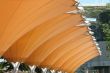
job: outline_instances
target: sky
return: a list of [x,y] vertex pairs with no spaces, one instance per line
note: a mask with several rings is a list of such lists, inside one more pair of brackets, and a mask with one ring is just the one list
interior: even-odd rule
[[110,3],[110,0],[79,0],[79,2],[80,2],[82,6],[87,5],[105,5],[106,3]]

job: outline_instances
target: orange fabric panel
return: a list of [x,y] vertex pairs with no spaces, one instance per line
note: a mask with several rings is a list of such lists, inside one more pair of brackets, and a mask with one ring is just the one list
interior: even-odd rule
[[[4,28],[4,30],[5,32],[0,31],[0,34],[2,34],[0,37],[0,51],[1,49],[0,54],[2,55],[13,43],[21,37],[28,32],[42,23],[48,20],[61,14],[63,14],[67,11],[69,10],[73,10],[75,8],[71,6],[76,2],[72,0],[67,1],[69,0],[56,0],[52,1],[48,0],[40,0],[39,2],[36,0],[14,0],[16,1],[10,0],[3,0],[5,1],[0,1],[0,3],[2,3],[1,9],[0,7],[2,17],[0,19],[2,19],[2,18],[7,16],[7,14],[9,15],[9,19],[3,21],[7,22],[6,24],[6,28]],[[8,9],[8,7],[10,11],[11,9],[10,7],[11,5],[13,8],[15,5],[15,8],[11,10],[14,10],[14,11],[9,12],[11,13],[11,18],[10,20],[10,16],[9,14],[5,12]],[[1,22],[0,23],[0,27],[1,25],[5,26],[5,23]],[[9,5],[9,7],[8,6],[6,6],[6,4]],[[2,10],[5,8],[6,10]],[[2,26],[1,28],[3,29]],[[2,23],[4,24],[1,24]]]
[[4,29],[8,28],[7,25],[11,19],[14,13],[15,13],[19,6],[21,2],[21,0],[13,0],[13,2],[9,0],[1,0],[0,3],[0,39],[3,33],[4,33]]
[[[41,47],[36,48],[36,50],[28,57],[30,58],[25,61],[29,61],[27,60],[31,61],[31,59],[33,64],[34,62],[35,61],[35,64],[39,64],[43,59],[44,58],[50,53],[51,53],[51,51],[55,49],[61,45],[65,43],[73,38],[80,36],[81,34],[85,34],[83,33],[88,31],[86,29],[88,28],[85,27],[81,28],[77,28],[77,26],[75,30],[75,26],[74,28],[72,28],[63,32],[60,34],[54,37],[40,46]],[[33,58],[34,60],[34,61],[32,60]],[[38,55],[40,56],[35,56]],[[75,34],[76,33],[78,34]]]
[[[77,54],[80,54],[81,52],[85,52],[84,50],[85,50],[90,47],[93,46],[92,42],[90,42],[90,40],[87,41],[85,41],[85,43],[83,42],[81,43],[80,41],[78,44],[80,45],[77,45],[75,47],[72,47],[73,46],[73,44],[70,45],[71,47],[69,47],[67,46],[66,50],[68,48],[68,49],[71,49],[69,51],[65,52],[65,54],[60,57],[60,56],[58,60],[52,64],[52,68],[57,68],[57,67],[61,67],[62,64],[65,63],[66,60],[73,56],[74,58],[77,58],[78,55]],[[70,62],[68,61],[68,63]],[[87,39],[86,39],[87,40]],[[89,42],[88,41],[89,41]],[[87,42],[88,42],[88,43]],[[87,43],[87,44],[86,43]],[[74,60],[73,61],[74,61]]]
[[[71,72],[75,72],[80,66],[88,61],[89,61],[94,58],[100,55],[99,54],[99,53],[95,51],[93,52],[88,53],[88,55],[83,57],[85,58],[78,63],[76,64],[78,65],[74,65],[67,71]],[[91,55],[90,56],[90,54],[91,54]]]
[[[11,46],[4,55],[7,59],[13,57],[12,60],[13,58],[16,62],[16,60],[21,61],[25,60],[25,58],[27,58],[31,53],[32,52],[41,45],[51,38],[69,29],[72,29],[72,27],[75,31],[75,29],[79,29],[80,28],[75,26],[79,24],[79,21],[81,21],[81,17],[78,15],[73,15],[73,16],[64,14],[64,15],[59,16],[44,23],[40,25],[33,30],[28,33],[21,38],[14,44],[13,43],[12,48]],[[74,19],[74,16],[76,18],[79,18],[77,19],[78,20]],[[14,53],[13,52],[13,51],[17,53],[16,54]],[[54,28],[53,26],[54,24]]]
[[[80,66],[81,65],[80,62],[82,62],[82,59],[83,59],[83,61],[85,60],[85,62],[89,61],[85,57],[90,57],[89,60],[93,58],[92,56],[97,56],[98,55],[98,52],[96,51],[96,47],[94,48],[94,47],[89,47],[89,48],[86,48],[86,49],[89,49],[86,52],[85,49],[83,51],[78,52],[76,50],[77,54],[74,55],[70,57],[69,59],[66,59],[66,61],[63,63],[63,65],[61,65],[61,68],[62,70],[66,70],[67,72],[72,72],[73,71],[74,72],[76,67],[79,65]],[[69,66],[70,68],[68,68]],[[84,63],[84,62],[83,62]]]
[[[53,65],[54,67],[54,64],[57,60],[58,62],[60,58],[65,57],[66,57],[67,54],[65,53],[67,53],[71,50],[75,51],[73,52],[77,51],[77,49],[79,46],[84,44],[85,43],[89,42],[91,39],[87,36],[83,37],[85,36],[80,36],[80,39],[78,36],[79,40],[78,40],[75,38],[74,38],[68,42],[64,44],[57,48],[53,51],[42,61],[40,65],[43,66],[44,64],[44,66],[48,65],[49,62],[49,66]],[[80,42],[81,41],[83,42]],[[77,44],[76,45],[76,43],[77,43]],[[74,45],[74,46],[73,47],[73,45]],[[81,50],[81,49],[80,48],[80,50]],[[66,55],[65,56],[65,54],[66,54]],[[51,67],[50,66],[50,68],[51,68]]]
[[73,72],[81,65],[91,59],[99,55],[98,51],[93,43],[92,36],[88,35],[88,31],[87,27],[81,27],[75,26],[81,24],[82,19],[80,14],[66,14],[67,11],[76,10],[77,10],[76,6],[72,6],[76,3],[74,0],[40,0],[39,2],[36,0],[1,0],[0,3],[0,16],[1,14],[0,21],[0,55],[2,55],[9,61],[14,62],[18,61],[19,62],[23,62],[30,65],[38,65],[42,67],[47,67],[51,69],[62,70],[68,72]]

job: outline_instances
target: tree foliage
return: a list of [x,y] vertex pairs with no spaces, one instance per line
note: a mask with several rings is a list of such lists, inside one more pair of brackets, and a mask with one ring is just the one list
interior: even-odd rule
[[110,10],[105,10],[107,11],[103,11],[102,14],[101,12],[97,18],[98,22],[98,24],[104,33],[105,35],[105,39],[106,41],[110,41]]
[[19,70],[22,71],[29,71],[30,70],[29,66],[23,63],[21,63],[19,67]]
[[107,49],[109,49],[110,51],[110,10],[106,10],[102,12],[102,14],[101,12],[97,18],[98,24],[98,25],[102,30],[105,36],[104,37],[105,42],[106,40]]
[[98,15],[97,19],[99,23],[100,22],[102,24],[108,24],[109,26],[110,22],[110,10],[106,10],[104,11]]
[[84,7],[85,11],[85,13],[86,17],[91,18],[96,18],[99,14],[100,13],[104,10],[102,8],[92,7]]

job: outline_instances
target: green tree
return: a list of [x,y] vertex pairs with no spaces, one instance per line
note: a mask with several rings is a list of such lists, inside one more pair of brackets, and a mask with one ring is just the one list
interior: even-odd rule
[[29,71],[31,69],[28,67],[29,66],[23,63],[21,63],[19,67],[19,70],[22,71]]
[[85,16],[91,18],[96,18],[99,14],[100,13],[104,10],[103,9],[94,7],[91,7],[87,6],[89,7],[84,7],[85,11]]
[[102,30],[104,34],[104,40],[106,41],[107,45],[107,49],[109,49],[110,51],[110,10],[106,10],[102,12],[102,14],[101,12],[97,18],[98,24],[98,25]]
[[105,39],[106,41],[110,41],[110,10],[105,10],[107,11],[103,11],[102,14],[101,12],[97,18],[98,23],[98,27],[99,25],[100,27],[101,28],[105,35]]
[[110,3],[108,3],[106,4],[107,8],[110,8]]
[[104,11],[98,15],[97,19],[98,21],[101,25],[105,24],[110,25],[110,10],[106,10]]
[[1,62],[0,65],[0,73],[2,73],[10,71],[14,68],[13,67],[11,63],[7,62],[3,61],[5,62]]

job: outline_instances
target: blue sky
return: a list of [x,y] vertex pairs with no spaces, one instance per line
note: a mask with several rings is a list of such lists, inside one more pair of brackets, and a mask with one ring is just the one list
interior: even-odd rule
[[94,4],[98,5],[96,4],[100,5],[103,4],[110,3],[110,0],[79,0],[82,5]]

